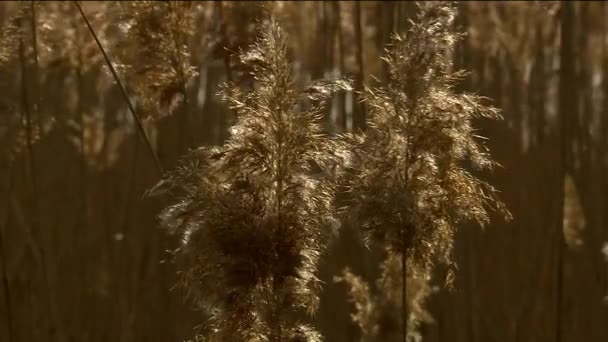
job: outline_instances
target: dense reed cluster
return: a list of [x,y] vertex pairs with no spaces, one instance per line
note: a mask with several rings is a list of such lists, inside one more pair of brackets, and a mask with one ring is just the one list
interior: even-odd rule
[[[417,20],[405,36],[395,35],[385,60],[388,65],[389,81],[385,87],[365,88],[364,98],[369,110],[368,130],[346,134],[333,142],[323,136],[319,123],[323,107],[333,92],[349,88],[345,81],[319,81],[300,93],[296,90],[287,54],[286,37],[273,19],[263,25],[261,37],[254,46],[240,56],[242,64],[253,76],[253,87],[243,89],[227,83],[223,88],[223,99],[237,115],[229,140],[219,147],[198,149],[190,159],[190,164],[171,175],[167,180],[186,190],[185,199],[165,210],[162,216],[164,226],[182,236],[182,245],[175,253],[188,261],[183,276],[185,287],[197,292],[194,296],[210,316],[209,338],[280,341],[303,339],[314,342],[320,338],[312,329],[299,323],[298,310],[302,309],[311,314],[316,310],[319,284],[315,274],[319,258],[327,244],[329,227],[334,224],[334,188],[326,178],[335,175],[336,166],[347,171],[338,178],[348,205],[345,210],[363,230],[368,238],[386,247],[387,256],[373,297],[364,281],[347,270],[340,279],[349,284],[358,311],[353,317],[368,337],[384,340],[398,334],[399,320],[388,314],[402,308],[407,325],[414,329],[418,321],[429,318],[420,305],[429,292],[428,280],[435,262],[450,263],[455,226],[464,221],[489,222],[489,208],[509,215],[495,196],[495,189],[466,170],[466,161],[478,169],[489,169],[495,164],[474,132],[471,121],[476,117],[500,118],[496,109],[484,105],[481,97],[453,92],[454,84],[462,74],[452,69],[452,54],[458,35],[453,33],[454,5],[442,3],[422,4]],[[334,158],[333,149],[347,159]]]
[[[393,7],[362,2],[322,4],[323,14],[309,21],[340,39],[318,37],[303,30],[309,23],[302,9],[316,8],[314,2],[296,6],[288,2],[261,5],[238,2],[139,1],[112,6],[106,4],[44,3],[19,3],[0,31],[0,69],[19,79],[19,101],[7,96],[0,101],[2,158],[8,160],[6,189],[26,185],[28,194],[22,198],[11,193],[2,217],[0,248],[17,233],[4,228],[19,220],[37,265],[46,273],[38,238],[57,260],[78,259],[91,245],[113,251],[98,261],[99,274],[91,275],[78,300],[118,291],[130,293],[120,304],[121,324],[120,340],[135,340],[134,325],[149,326],[134,304],[150,299],[139,294],[153,272],[169,239],[162,235],[153,247],[145,245],[149,230],[128,227],[150,226],[151,215],[133,215],[140,207],[128,201],[157,178],[136,167],[142,158],[130,137],[137,124],[160,171],[187,149],[202,141],[209,144],[190,150],[147,195],[170,192],[172,197],[158,216],[163,227],[178,241],[169,251],[178,271],[177,281],[199,314],[195,340],[221,342],[320,342],[324,338],[312,322],[320,306],[319,293],[331,276],[355,307],[351,317],[363,342],[420,341],[420,325],[434,321],[424,305],[437,288],[432,285],[438,264],[455,270],[453,253],[457,228],[468,223],[487,225],[493,215],[511,217],[495,188],[478,177],[496,166],[473,120],[503,118],[485,97],[455,91],[467,73],[455,68],[456,45],[464,35],[455,30],[456,6],[453,2],[420,2],[413,22],[384,24],[383,20]],[[52,131],[63,146],[76,147],[81,192],[72,196],[82,212],[70,221],[72,237],[61,245],[52,233],[45,233],[43,215],[21,215],[20,202],[28,203],[28,213],[44,212],[57,227],[65,224],[37,195],[50,188],[46,173],[34,165],[52,155],[37,143]],[[382,261],[370,267],[379,270],[377,280],[369,279],[348,268],[321,280],[319,274],[324,254],[344,226],[361,234],[363,244],[381,254]],[[32,315],[50,315],[47,331],[30,338],[85,338],[94,328],[76,326],[53,303],[60,279],[44,279],[48,308]],[[584,210],[574,178],[566,178],[563,227],[567,244],[579,246],[584,238]],[[113,191],[126,193],[125,208],[116,220],[112,219]],[[3,267],[6,292],[21,285],[7,275],[20,264],[14,261]],[[129,176],[120,178],[129,189],[108,187],[115,170],[122,167]],[[131,262],[115,281],[108,276],[121,259]],[[344,75],[354,73],[354,90],[348,78],[311,80],[322,75]],[[41,105],[50,98],[62,96],[71,93],[51,109]],[[88,225],[99,224],[98,235],[80,233]],[[22,178],[18,158],[28,152]],[[293,32],[301,46],[288,38],[282,26]],[[311,52],[322,41],[323,59]],[[171,138],[177,139],[178,149],[165,148]],[[87,184],[95,177],[102,179],[97,189]],[[47,86],[56,77],[66,88]],[[104,206],[95,202],[97,194],[103,194]],[[384,57],[377,56],[388,40]],[[373,37],[378,44],[363,43]],[[138,247],[145,252],[129,254]],[[125,164],[122,155],[133,158]],[[162,281],[174,281],[163,274]]]

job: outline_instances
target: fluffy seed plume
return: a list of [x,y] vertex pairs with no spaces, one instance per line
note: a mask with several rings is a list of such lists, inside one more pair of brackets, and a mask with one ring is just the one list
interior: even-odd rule
[[295,89],[291,66],[287,57],[286,37],[276,22],[271,19],[261,25],[261,35],[252,47],[240,55],[241,62],[249,68],[253,81],[253,89],[240,89],[231,84],[224,85],[222,97],[237,114],[237,119],[226,142],[220,147],[202,148],[194,152],[183,166],[169,175],[164,182],[180,189],[184,194],[179,202],[167,208],[161,215],[163,225],[181,236],[183,242],[175,254],[183,263],[182,282],[210,318],[204,336],[212,341],[320,341],[320,335],[301,321],[302,313],[313,314],[318,305],[319,280],[316,275],[318,261],[325,248],[328,237],[336,225],[332,205],[334,189],[326,174],[322,172],[330,159],[326,153],[334,148],[320,127],[322,110],[332,92],[348,87],[348,83],[327,81],[315,84],[315,96],[311,98],[309,92]]
[[[401,292],[406,295],[408,275],[429,274],[434,264],[438,262],[450,264],[454,233],[459,223],[469,221],[485,224],[490,221],[490,211],[495,210],[508,217],[509,213],[497,198],[495,189],[475,176],[468,168],[480,170],[491,169],[495,164],[473,126],[473,118],[500,118],[498,110],[484,104],[485,99],[475,95],[455,93],[454,83],[464,74],[453,70],[452,59],[455,43],[460,36],[451,30],[456,11],[454,4],[447,2],[425,2],[419,4],[419,12],[409,31],[403,36],[395,34],[384,58],[389,72],[387,85],[365,89],[363,96],[368,109],[368,129],[362,134],[347,134],[343,136],[343,149],[351,153],[352,161],[345,174],[344,186],[349,216],[361,227],[368,241],[376,242],[388,250],[387,266],[397,255],[401,260]],[[406,298],[402,295],[402,339],[407,341],[410,317]],[[372,328],[361,326],[365,331]]]

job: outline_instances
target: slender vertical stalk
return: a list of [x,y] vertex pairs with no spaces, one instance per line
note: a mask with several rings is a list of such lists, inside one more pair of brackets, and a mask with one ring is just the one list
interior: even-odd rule
[[[226,23],[223,12],[223,1],[215,1],[215,9],[217,12],[218,19],[220,26],[220,34],[225,44],[229,43],[228,42],[228,37],[226,31]],[[224,51],[223,55],[223,59],[226,75],[228,82],[232,82],[233,78],[232,74],[232,70],[230,62],[230,56],[228,51]]]
[[[226,32],[226,20],[224,16],[223,6],[224,7],[223,1],[215,1],[215,10],[217,13],[217,19],[218,17],[221,38],[224,44],[228,44],[228,36]],[[233,75],[230,59],[230,53],[228,50],[224,50],[222,53],[224,67],[225,69],[226,80],[230,83],[234,80]],[[221,126],[220,140],[223,141],[225,140],[225,136],[228,124],[226,118],[222,117],[220,121]],[[230,115],[234,115],[233,110],[229,110]]]
[[319,2],[321,17],[322,18],[321,23],[321,29],[323,33],[322,38],[322,51],[318,56],[322,56],[321,61],[320,70],[323,76],[326,74],[327,68],[327,62],[328,52],[327,54],[328,46],[328,39],[329,25],[330,17],[328,13],[328,8],[325,1]]
[[[85,134],[85,105],[84,76],[83,71],[84,63],[82,50],[84,36],[84,32],[79,29],[75,20],[71,21],[75,36],[76,56],[76,91],[77,95],[76,110],[76,115],[79,125],[79,130],[78,134],[80,153],[79,163],[80,169],[80,184],[78,196],[80,200],[78,214],[79,216],[73,227],[72,240],[73,241],[71,246],[73,255],[78,256],[82,256],[81,242],[83,227],[88,227],[88,203],[87,196],[89,188],[87,180],[88,175]],[[84,291],[79,291],[74,294],[73,303],[70,312],[71,316],[78,312],[83,302]],[[82,262],[78,262],[75,267],[76,272],[84,272],[86,265]],[[76,19],[78,12],[72,14]]]
[[[405,225],[401,231],[401,244],[402,242],[401,256],[402,270],[401,268],[402,292],[402,334],[403,342],[407,342],[408,332],[408,320],[409,314],[407,304],[407,252],[408,248],[407,233],[408,225]],[[409,163],[410,147],[409,149],[410,136],[407,136],[406,142],[405,161],[405,170],[404,181],[406,185],[409,180]],[[409,135],[409,117],[406,131]],[[416,107],[415,102],[412,108],[412,114]]]
[[[387,46],[391,38],[391,34],[395,31],[393,31],[394,17],[393,13],[395,10],[395,1],[384,1],[379,3],[380,9],[379,11],[378,26],[381,33],[380,38],[378,41],[379,45],[378,47],[379,51],[383,51],[382,49]],[[381,80],[388,80],[388,65],[386,61],[382,61]]]
[[559,89],[559,102],[561,153],[560,177],[559,180],[560,191],[558,205],[559,214],[557,217],[558,221],[556,225],[557,260],[556,269],[556,327],[555,342],[561,342],[563,334],[563,305],[564,259],[565,243],[563,231],[563,218],[564,212],[563,207],[565,198],[564,185],[564,180],[571,164],[570,139],[569,127],[571,123],[570,117],[576,117],[576,99],[572,99],[572,94],[576,94],[575,58],[574,53],[575,49],[573,36],[574,22],[574,3],[570,2],[561,2],[561,24],[560,68]]
[[[87,203],[86,197],[87,191],[87,184],[86,180],[87,176],[87,172],[85,130],[84,97],[83,89],[84,85],[83,74],[83,63],[81,50],[77,51],[77,64],[76,76],[77,90],[77,112],[79,123],[79,129],[80,157],[82,184],[81,195],[81,210],[83,222],[84,224],[87,216],[85,215]],[[78,39],[78,44],[80,47],[80,39]],[[77,29],[76,32],[80,32]]]
[[539,146],[544,142],[544,133],[546,122],[546,111],[545,106],[546,98],[547,80],[545,76],[546,72],[544,47],[545,48],[544,42],[545,42],[543,35],[543,24],[539,21],[536,28],[536,57],[535,55],[536,63],[536,84],[537,88],[536,104],[534,111],[537,113],[538,121],[537,119],[536,141]]
[[[4,232],[9,223],[10,203],[10,199],[7,198],[6,207],[6,211],[3,225],[0,229],[0,258],[2,270],[3,271],[2,276],[3,290],[6,312],[6,322],[8,338],[8,342],[13,342],[13,328],[12,321],[13,321],[10,285],[8,274],[6,258],[8,253],[5,252],[5,243]],[[7,193],[8,194],[12,191],[12,173],[9,166],[8,172]]]
[[41,128],[42,119],[40,113],[40,107],[39,76],[39,58],[37,38],[37,23],[36,6],[35,1],[31,1],[30,5],[31,19],[32,42],[33,52],[33,59],[34,63],[33,70],[33,76],[34,84],[33,88],[34,108],[33,108],[35,117],[36,117],[38,127]]
[[[178,29],[174,25],[172,28],[174,48],[173,55],[173,66],[176,71],[179,85],[183,98],[183,103],[181,112],[179,116],[178,133],[178,154],[182,152],[184,148],[188,146],[189,142],[188,124],[189,114],[189,106],[190,102],[187,91],[186,84],[186,73],[183,67],[182,58],[180,51],[180,45],[188,43],[183,41]],[[180,10],[181,9],[175,8],[176,4],[175,2],[169,2],[168,5],[173,16],[175,16],[175,22],[178,26],[182,20]]]
[[[343,30],[342,25],[342,19],[340,2],[336,1],[332,2],[335,17],[338,40],[338,50],[339,55],[338,60],[338,64],[341,76],[345,75],[345,46]],[[342,93],[338,95],[338,124],[343,132],[347,127],[347,116],[345,106],[345,95]]]
[[[577,122],[576,129],[580,154],[580,171],[581,179],[591,179],[590,171],[591,169],[590,165],[592,161],[591,150],[592,150],[589,129],[590,131],[589,123],[592,122],[594,113],[593,88],[591,79],[593,71],[593,66],[591,58],[589,58],[589,36],[586,32],[590,32],[590,6],[591,2],[582,2],[579,6],[577,22],[579,26],[578,33],[576,40],[578,44],[577,50],[578,74],[578,78],[580,86],[580,100],[581,105],[577,117]],[[583,194],[582,200],[589,197]],[[592,200],[591,205],[596,203]],[[581,190],[586,191],[586,189]]]
[[[336,67],[335,50],[336,28],[336,15],[335,6],[330,3],[324,1],[323,4],[325,14],[326,12],[325,20],[327,23],[325,31],[325,59],[324,57],[325,65],[325,69],[330,71],[328,72],[333,75]],[[339,115],[335,109],[335,99],[332,99],[331,104],[328,108],[326,118],[326,127],[328,127],[328,131],[334,131],[338,120],[333,120],[335,114],[335,118],[339,118]]]
[[[30,107],[30,96],[28,91],[27,82],[26,58],[23,37],[19,38],[19,51],[21,70],[21,90],[22,108],[26,123],[26,137],[27,153],[29,165],[29,173],[32,189],[31,193],[32,201],[32,217],[31,224],[35,234],[38,230],[38,221],[40,217],[38,202],[38,189],[36,177],[36,166],[33,145],[32,122]],[[39,265],[41,268],[43,280],[47,294],[46,302],[49,321],[49,327],[50,341],[54,340],[57,332],[58,332],[54,307],[52,303],[53,293],[49,279],[44,249],[38,244],[36,244],[36,251],[39,255]],[[35,237],[32,233],[31,239],[35,242]]]
[[392,22],[391,32],[399,34],[401,34],[401,30],[404,25],[403,21],[404,22],[402,14],[403,14],[403,5],[401,1],[395,1],[393,11],[390,12],[391,18],[391,24]]
[[[477,251],[474,240],[476,233],[472,230],[467,230],[466,235],[467,248],[465,253],[468,266],[467,279],[467,287],[466,296],[470,318],[467,325],[470,342],[474,342],[478,341],[478,336],[479,316],[477,312],[477,303],[475,299],[477,279],[475,268],[475,263]],[[480,77],[483,75],[483,70],[485,67],[485,60],[476,57],[473,53],[474,50],[471,48],[469,38],[465,36],[456,47],[453,58],[453,70],[471,70],[477,66],[477,72]],[[468,10],[467,4],[460,1],[454,27],[456,32],[462,27],[468,27],[469,23]],[[460,92],[471,92],[473,88],[472,74],[460,81],[457,89]],[[484,84],[483,78],[478,83]]]
[[[19,51],[21,71],[21,81],[22,109],[25,116],[26,132],[26,144],[29,167],[29,172],[32,189],[33,202],[37,202],[38,197],[37,184],[35,173],[36,168],[33,147],[33,136],[32,117],[30,109],[30,96],[28,93],[27,80],[28,74],[27,76],[26,63],[27,63],[23,38],[21,37],[19,41]],[[32,220],[35,221],[39,219],[39,215],[36,211]],[[33,205],[34,209],[37,210],[37,205]]]
[[[602,21],[603,25],[602,54],[602,86],[603,90],[602,117],[601,140],[599,154],[605,156],[608,152],[608,21]],[[603,241],[608,244],[608,216],[607,218],[608,209],[606,205],[607,201],[605,199],[602,214],[603,212]],[[608,265],[604,267],[604,281],[603,285],[605,294],[608,298]],[[603,176],[603,193],[605,198],[608,193],[608,180]],[[608,15],[608,5],[604,2],[602,3],[604,15]],[[608,168],[608,164],[606,164],[605,160],[602,160],[601,167],[604,169]]]
[[[402,272],[401,271],[402,281],[402,332],[403,342],[407,342],[408,330],[408,323],[409,311],[407,305],[407,255],[405,247],[401,254]],[[405,232],[404,232],[403,242],[405,246]]]
[[[358,67],[358,71],[355,80],[355,87],[357,91],[363,91],[364,70],[363,49],[362,24],[361,15],[362,17],[361,2],[358,1],[354,3],[355,8],[354,15],[355,36],[356,44],[356,62]],[[365,129],[365,115],[363,103],[359,103],[359,96],[356,96],[353,107],[354,109],[353,114],[353,129]]]
[[127,92],[107,54],[90,23],[86,15],[82,9],[78,1],[74,1],[75,6],[77,7],[80,13],[103,56],[105,61],[113,76],[118,86],[131,114],[135,120],[138,131],[154,161],[156,169],[161,175],[164,173],[162,165],[149,139],[146,134],[141,120],[137,114]]
[[[277,176],[276,180],[277,216],[277,225],[275,234],[277,235],[276,241],[281,241],[283,234],[283,191],[284,173],[283,136],[285,135],[284,114],[282,108],[279,108],[278,118],[277,141],[277,153],[276,158],[277,168],[276,172]],[[280,301],[275,299],[275,303],[274,304],[276,308],[274,321],[273,323],[276,328],[276,341],[281,342],[282,331],[281,328]],[[273,279],[274,285],[275,298],[279,288],[283,279],[277,279]],[[276,260],[275,265],[280,264],[278,246],[275,245]]]
[[[407,229],[411,228],[408,223],[401,229],[401,241],[402,245],[401,256],[402,267],[401,271],[402,283],[402,334],[403,342],[407,342],[408,334],[408,329],[409,311],[407,305],[407,252],[409,247],[408,234]],[[405,160],[404,184],[408,184],[409,180],[410,154],[411,156],[410,147],[411,138],[410,129],[411,117],[415,115],[417,109],[418,101],[416,94],[412,94],[412,99],[410,103],[410,115],[406,120],[405,133],[406,131],[405,154],[404,160]]]

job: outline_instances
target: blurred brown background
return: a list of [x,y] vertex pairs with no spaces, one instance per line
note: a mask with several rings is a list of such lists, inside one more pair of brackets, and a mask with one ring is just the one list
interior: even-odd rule
[[[142,198],[143,193],[160,179],[153,160],[139,137],[124,101],[76,7],[71,2],[1,2],[0,7],[1,41],[17,36],[12,49],[0,51],[0,309],[0,341],[180,341],[191,338],[198,318],[180,291],[174,289],[176,266],[164,261],[177,242],[158,227],[156,217],[167,198]],[[496,186],[516,219],[506,225],[499,221],[484,229],[463,226],[455,242],[458,270],[452,292],[442,288],[430,297],[429,310],[436,322],[423,327],[424,341],[608,341],[608,263],[601,251],[608,238],[608,7],[604,2],[529,2],[461,2],[457,24],[469,35],[459,44],[454,60],[457,67],[472,71],[460,88],[489,97],[503,112],[505,122],[478,122],[480,134],[489,137],[494,156],[503,166],[487,179]],[[231,53],[251,43],[260,9],[254,2],[194,2],[190,8],[195,30],[188,44],[190,63],[198,74],[186,82],[187,104],[167,106],[166,115],[147,117],[145,127],[165,168],[170,170],[187,150],[203,144],[220,144],[226,135],[231,116],[216,95],[218,83],[237,73]],[[414,2],[293,2],[269,4],[288,32],[297,74],[301,81],[329,75],[351,75],[357,88],[386,76],[380,57],[392,31],[403,32],[417,9]],[[351,306],[342,287],[331,280],[345,265],[370,278],[378,272],[375,261],[346,227],[338,241],[332,244],[321,271],[325,285],[317,324],[327,341],[357,341],[358,331],[350,321]],[[129,48],[124,6],[111,2],[87,2],[82,5],[129,89]],[[358,127],[365,114],[350,92],[336,98],[327,114],[326,128],[333,133]],[[10,30],[11,24],[21,32],[16,36]]]

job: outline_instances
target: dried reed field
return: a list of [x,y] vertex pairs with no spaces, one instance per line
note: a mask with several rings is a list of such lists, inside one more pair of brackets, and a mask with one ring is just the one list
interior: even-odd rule
[[0,341],[380,342],[608,341],[608,13],[605,2],[299,1],[0,1]]

